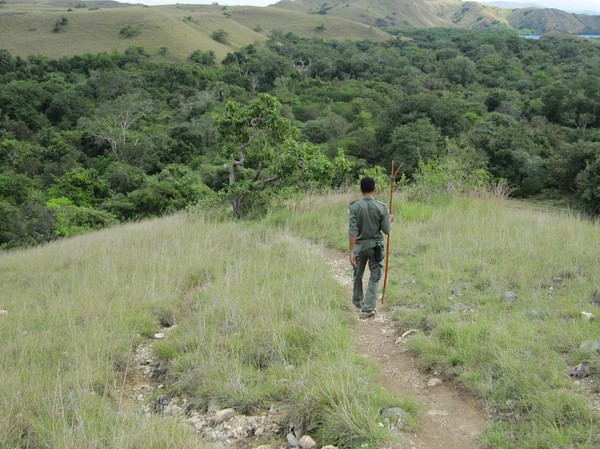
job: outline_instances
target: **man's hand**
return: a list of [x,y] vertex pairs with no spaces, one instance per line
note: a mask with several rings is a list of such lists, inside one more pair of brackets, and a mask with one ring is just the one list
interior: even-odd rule
[[389,214],[389,219],[391,224],[392,223],[394,222],[394,218],[395,218],[393,214]]
[[352,253],[349,256],[349,261],[353,268],[356,268],[357,264],[356,260],[356,256]]

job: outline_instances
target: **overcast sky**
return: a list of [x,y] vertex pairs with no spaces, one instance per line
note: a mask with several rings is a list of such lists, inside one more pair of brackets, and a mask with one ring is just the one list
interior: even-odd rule
[[[510,1],[516,3],[534,3],[544,7],[561,9],[567,11],[579,11],[590,10],[600,14],[600,0],[501,0],[502,1]],[[142,3],[148,5],[160,5],[181,3],[198,4],[211,4],[214,0],[121,0],[130,3]],[[279,0],[215,0],[221,5],[245,5],[264,6],[275,3]],[[477,0],[481,3],[487,3],[500,0]],[[323,0],[324,4],[328,1]]]

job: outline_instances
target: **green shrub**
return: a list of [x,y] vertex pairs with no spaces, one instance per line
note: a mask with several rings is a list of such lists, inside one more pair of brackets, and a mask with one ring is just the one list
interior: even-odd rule
[[132,38],[137,36],[141,34],[141,31],[139,27],[134,25],[127,25],[127,26],[121,29],[119,33],[120,36],[124,38]]
[[227,43],[227,39],[229,35],[229,33],[222,29],[218,29],[218,30],[212,32],[211,36],[213,40],[220,43],[225,44]]
[[56,33],[64,31],[68,24],[68,19],[63,16],[55,22],[54,26],[52,31]]

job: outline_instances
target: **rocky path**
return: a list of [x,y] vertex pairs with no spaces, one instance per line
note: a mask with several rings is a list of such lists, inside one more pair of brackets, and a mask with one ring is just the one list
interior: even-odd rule
[[[407,336],[398,335],[386,313],[385,305],[378,304],[378,313],[374,318],[362,319],[357,315],[353,331],[353,336],[356,353],[374,362],[378,366],[381,386],[390,392],[398,395],[411,397],[421,405],[423,412],[420,417],[421,425],[416,433],[403,433],[397,449],[467,449],[477,447],[478,437],[487,425],[486,414],[483,405],[451,383],[445,382],[434,373],[426,373],[419,369],[417,362],[406,346]],[[322,248],[323,255],[330,263],[334,276],[347,289],[350,307],[352,272],[345,254],[331,249]]]

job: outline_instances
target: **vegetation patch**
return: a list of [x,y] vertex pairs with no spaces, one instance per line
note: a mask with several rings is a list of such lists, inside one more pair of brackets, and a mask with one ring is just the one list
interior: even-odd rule
[[68,24],[69,23],[67,18],[63,16],[55,22],[54,26],[52,30],[54,33],[58,33],[66,31],[66,28]]
[[119,31],[119,35],[124,38],[132,38],[140,35],[141,33],[141,29],[136,25],[127,25],[127,26],[123,28]]
[[[568,213],[534,210],[502,200],[448,199],[442,208],[434,203],[410,201],[410,189],[395,200],[397,211],[392,233],[389,278],[386,302],[394,315],[399,331],[418,330],[408,341],[425,365],[455,379],[487,403],[494,423],[481,439],[484,448],[563,447],[592,448],[599,444],[597,429],[600,418],[597,395],[600,378],[600,353],[593,348],[598,347],[597,320],[600,315],[596,282],[599,275],[595,247],[600,244],[597,224]],[[354,196],[315,197],[290,205],[287,212],[272,215],[271,222],[310,238],[318,237],[329,244],[345,250],[345,208]]]
[[165,387],[161,394],[188,398],[189,412],[204,412],[211,402],[240,411],[267,410],[274,404],[283,411],[287,421],[301,426],[320,443],[353,447],[385,440],[391,435],[378,425],[381,409],[397,405],[412,413],[415,405],[391,397],[376,385],[374,368],[351,354],[348,326],[351,319],[339,286],[318,261],[320,257],[295,238],[264,226],[209,222],[198,216],[177,215],[168,218],[124,226],[42,247],[0,256],[1,306],[8,314],[1,316],[0,336],[3,340],[0,377],[3,388],[1,432],[8,446],[78,448],[101,439],[120,442],[120,447],[135,447],[144,441],[156,447],[203,447],[188,426],[128,408],[129,401],[116,391],[130,371],[131,352],[164,326],[178,324],[156,348]]

